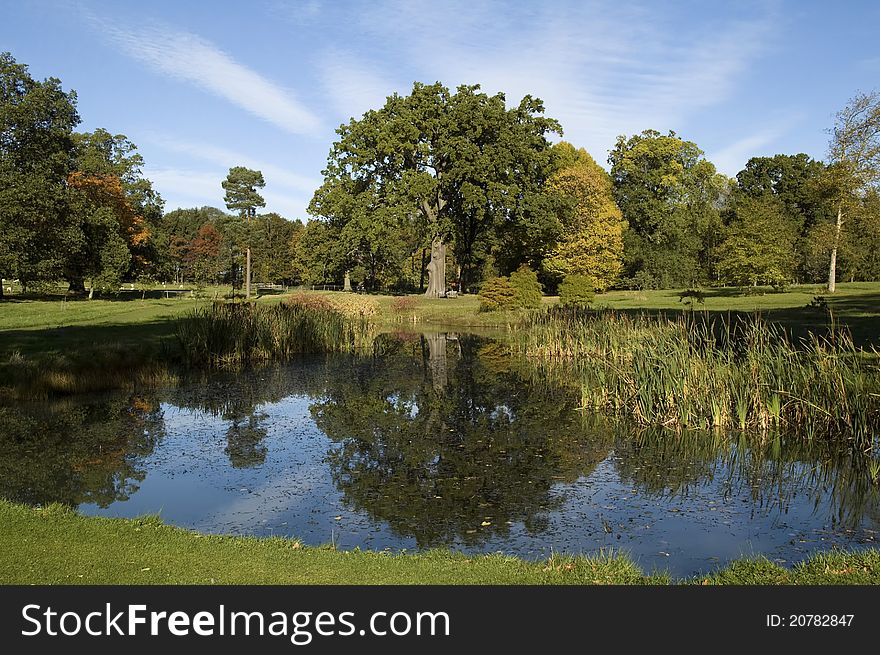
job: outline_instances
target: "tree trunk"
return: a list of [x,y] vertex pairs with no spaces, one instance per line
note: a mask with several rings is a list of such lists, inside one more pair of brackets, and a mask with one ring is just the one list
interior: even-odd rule
[[440,298],[446,296],[446,245],[439,236],[432,241],[431,258],[427,267],[429,279],[427,291],[425,293],[425,297],[430,298]]
[[81,294],[85,294],[86,290],[84,284],[84,280],[81,278],[69,278],[68,281],[68,291],[71,293]]
[[420,274],[419,291],[424,293],[425,289],[425,284],[426,262],[425,264],[426,256],[426,249],[422,248],[421,251],[421,267]]
[[830,293],[834,293],[836,289],[836,266],[837,254],[842,224],[842,207],[840,204],[838,208],[833,245],[831,254],[827,290]]
[[432,384],[435,391],[442,392],[448,384],[446,344],[447,342],[446,334],[430,334],[423,337],[428,344],[429,366],[431,372]]
[[350,272],[345,270],[344,279],[344,284],[343,291],[348,292],[352,292],[350,277]]
[[246,251],[246,300],[250,300],[251,280],[251,251],[249,246]]

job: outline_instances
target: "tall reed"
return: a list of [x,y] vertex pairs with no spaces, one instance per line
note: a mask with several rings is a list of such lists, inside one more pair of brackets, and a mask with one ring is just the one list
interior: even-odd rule
[[296,303],[270,306],[249,304],[230,304],[216,303],[210,307],[198,308],[181,318],[177,324],[177,335],[185,360],[189,365],[212,366],[238,366],[253,362],[273,360],[284,361],[298,353],[311,352],[353,352],[368,348],[372,344],[373,329],[367,318],[348,317],[332,309],[311,307]]
[[757,317],[746,319],[731,318],[711,320],[705,315],[688,315],[675,319],[564,308],[524,318],[525,323],[512,332],[512,349],[528,358],[548,373],[561,368],[567,371],[567,377],[580,386],[583,407],[626,413],[644,424],[768,431],[783,427],[795,429],[808,439],[823,436],[846,438],[868,445],[880,428],[880,372],[878,352],[858,350],[847,332],[835,331],[828,338],[811,335],[808,339],[794,342],[780,328]]

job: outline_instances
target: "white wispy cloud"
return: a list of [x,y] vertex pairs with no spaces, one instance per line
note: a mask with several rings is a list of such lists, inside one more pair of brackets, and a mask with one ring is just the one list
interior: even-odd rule
[[124,54],[144,63],[157,72],[195,85],[223,98],[256,116],[292,134],[312,134],[322,126],[319,118],[296,98],[293,92],[273,82],[257,72],[236,61],[227,53],[209,41],[197,35],[165,25],[128,29],[93,16],[92,20]]
[[740,138],[726,146],[707,155],[708,159],[714,163],[718,171],[729,176],[735,176],[744,166],[751,157],[761,156],[762,150],[779,139],[790,128],[781,125],[762,130],[763,131]]
[[[487,92],[505,91],[511,104],[527,93],[544,99],[547,115],[560,119],[567,139],[590,150],[601,163],[619,134],[632,134],[648,128],[675,129],[685,137],[688,118],[729,98],[745,70],[764,52],[775,25],[774,9],[754,8],[748,18],[722,19],[696,15],[682,25],[661,6],[605,2],[540,3],[519,5],[504,2],[471,0],[442,3],[395,0],[372,6],[351,18],[351,22],[368,43],[383,44],[394,67],[363,64],[348,76],[354,80],[346,85],[355,89],[359,79],[371,80],[363,93],[353,93],[364,100],[380,95],[373,80],[393,90],[384,80],[433,82],[437,79],[452,87],[462,83],[480,83]],[[348,53],[338,44],[329,53],[330,62],[353,61],[365,42],[357,42]],[[325,84],[330,86],[334,77],[345,80],[344,67],[334,64],[323,67]]]
[[160,146],[164,150],[185,155],[198,160],[212,163],[219,169],[227,169],[236,166],[242,166],[261,171],[269,187],[282,187],[311,194],[323,181],[318,177],[296,173],[285,167],[270,163],[241,152],[209,144],[192,142],[163,135],[148,134],[147,138],[150,143]]
[[359,117],[369,109],[375,109],[384,105],[386,98],[396,90],[406,92],[408,85],[403,85],[399,88],[391,79],[380,71],[378,66],[368,64],[363,57],[358,57],[335,48],[330,48],[322,54],[318,66],[324,90],[333,108],[341,118]]
[[165,201],[167,211],[180,207],[201,206],[207,204],[222,206],[222,191],[216,173],[209,171],[201,171],[179,168],[146,166],[144,170],[145,176],[151,181],[154,188],[158,191]]
[[[223,198],[224,194],[221,183],[229,169],[222,168],[208,169],[199,169],[180,167],[145,167],[145,175],[164,199],[166,212],[179,208],[199,207],[207,205],[225,209]],[[266,201],[266,211],[272,211],[290,219],[305,218],[304,209],[308,204],[311,196],[311,191],[293,191],[268,185],[261,193]]]

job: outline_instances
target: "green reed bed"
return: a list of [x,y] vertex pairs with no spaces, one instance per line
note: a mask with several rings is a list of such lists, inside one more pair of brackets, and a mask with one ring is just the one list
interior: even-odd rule
[[234,366],[263,361],[286,361],[297,353],[338,352],[356,352],[367,348],[372,344],[373,330],[369,321],[362,317],[349,317],[332,309],[316,308],[294,303],[273,305],[237,304],[217,303],[209,307],[198,308],[179,319],[177,326],[177,335],[186,363],[191,366]]
[[706,315],[686,315],[677,319],[557,308],[530,316],[512,335],[512,349],[537,363],[548,375],[561,368],[568,371],[567,377],[580,385],[584,408],[629,414],[640,423],[684,427],[730,428],[767,431],[783,427],[796,429],[805,437],[829,436],[851,438],[869,447],[880,428],[880,374],[877,352],[857,349],[846,331],[835,331],[829,336],[793,341],[783,330],[758,318],[710,320]]

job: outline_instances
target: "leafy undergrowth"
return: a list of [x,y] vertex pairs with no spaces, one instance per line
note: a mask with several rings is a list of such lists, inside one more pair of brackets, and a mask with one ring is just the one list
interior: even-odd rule
[[[85,517],[59,504],[37,509],[2,501],[0,505],[0,580],[4,584],[668,584],[676,582],[664,574],[646,575],[625,556],[612,554],[593,557],[555,557],[538,563],[501,555],[467,556],[446,551],[400,554],[365,551],[338,551],[328,547],[307,547],[292,539],[205,535],[165,525],[156,516],[130,520]],[[834,553],[819,556],[789,571],[764,560],[740,561],[709,577],[679,581],[694,584],[873,584],[880,581],[880,550],[851,553]]]

